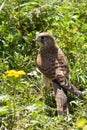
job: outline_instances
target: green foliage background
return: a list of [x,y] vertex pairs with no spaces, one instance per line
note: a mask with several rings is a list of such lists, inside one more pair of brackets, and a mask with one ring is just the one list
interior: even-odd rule
[[[79,130],[78,125],[76,125],[76,121],[82,118],[87,120],[87,101],[79,101],[77,98],[70,94],[69,99],[69,103],[70,113],[67,119],[60,117],[55,116],[56,109],[55,104],[56,103],[52,104],[52,100],[46,104],[45,101],[46,99],[43,91],[43,86],[41,86],[41,75],[37,68],[36,63],[36,56],[38,52],[38,45],[35,44],[34,41],[36,34],[39,32],[47,31],[54,36],[57,43],[59,47],[61,47],[65,54],[67,58],[70,71],[70,80],[81,90],[82,90],[85,97],[87,100],[87,1],[85,0],[43,0],[29,0],[31,1],[25,0],[8,0],[6,1],[0,1],[0,60],[0,117],[0,121],[1,129],[14,130],[65,130],[63,129],[70,130]],[[26,76],[16,79],[12,78],[8,79],[3,79],[4,72],[12,69],[19,70],[23,70],[26,72]],[[87,123],[81,129],[87,128]]]

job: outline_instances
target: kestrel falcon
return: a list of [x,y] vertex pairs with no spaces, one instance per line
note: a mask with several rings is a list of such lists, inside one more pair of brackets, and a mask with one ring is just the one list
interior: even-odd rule
[[55,97],[57,108],[58,115],[63,115],[67,110],[67,96],[65,90],[68,91],[69,91],[80,98],[80,99],[84,99],[83,95],[82,94],[69,80],[69,75],[68,77],[69,73],[68,66],[66,60],[66,59],[63,52],[62,51],[57,45],[55,42],[54,38],[48,33],[47,32],[43,32],[39,34],[38,34],[35,41],[40,44],[40,49],[38,53],[37,60],[37,64],[40,71],[42,72],[44,79],[47,79],[46,84],[48,84],[50,80],[51,81],[53,85],[55,93]]

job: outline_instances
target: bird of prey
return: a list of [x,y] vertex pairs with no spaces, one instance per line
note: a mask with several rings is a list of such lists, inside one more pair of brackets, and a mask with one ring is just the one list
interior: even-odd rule
[[60,48],[59,48],[55,42],[54,38],[48,33],[47,32],[43,32],[39,34],[36,37],[35,41],[38,43],[39,43],[40,47],[37,57],[37,65],[39,69],[42,73],[44,78],[44,81],[46,81],[46,86],[50,81],[53,85],[55,94],[55,98],[56,102],[58,115],[64,115],[62,114],[67,113],[68,108],[67,103],[67,91],[69,91],[75,95],[79,97],[77,98],[83,99],[84,99],[84,98],[81,92],[70,82],[69,77],[69,71],[65,56],[64,55],[64,54]]

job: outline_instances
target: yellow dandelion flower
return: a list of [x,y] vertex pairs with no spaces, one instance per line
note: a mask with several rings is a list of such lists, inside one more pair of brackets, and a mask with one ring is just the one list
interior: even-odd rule
[[14,75],[14,73],[8,73],[7,76],[9,77],[13,77]]
[[84,118],[79,118],[81,119],[77,120],[76,124],[78,128],[83,128],[87,122],[87,120]]
[[17,78],[21,76],[27,74],[22,70],[17,71],[15,70],[9,70],[4,73],[9,77],[13,77]]
[[15,73],[15,70],[9,70],[4,73],[6,74],[11,73]]
[[16,71],[14,70],[9,70],[4,73],[9,77],[13,77],[15,75]]
[[22,70],[21,70],[17,72],[20,76],[23,75],[27,74]]
[[17,73],[15,73],[14,77],[17,78],[19,78],[21,76]]

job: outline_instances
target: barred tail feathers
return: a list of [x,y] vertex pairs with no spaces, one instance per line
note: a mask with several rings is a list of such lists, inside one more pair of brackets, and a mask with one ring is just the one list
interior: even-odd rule
[[55,81],[58,85],[62,86],[60,87],[69,91],[75,95],[80,99],[83,100],[84,98],[84,97],[81,92],[82,91],[80,91],[67,79],[58,81],[57,79],[53,80],[54,83]]

